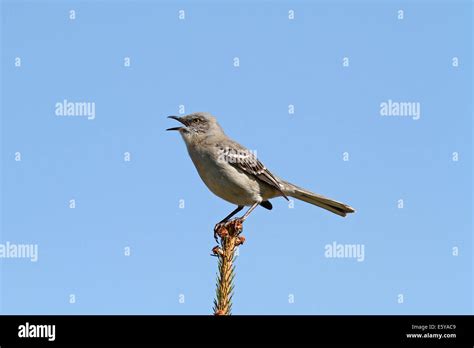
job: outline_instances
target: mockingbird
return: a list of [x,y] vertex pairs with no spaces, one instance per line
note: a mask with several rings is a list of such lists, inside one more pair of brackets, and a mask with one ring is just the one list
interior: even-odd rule
[[246,206],[251,206],[240,219],[242,223],[259,204],[270,211],[273,205],[268,200],[280,196],[288,200],[289,196],[320,207],[344,217],[348,213],[356,212],[353,208],[345,204],[311,192],[281,179],[271,173],[257,158],[253,153],[227,136],[214,117],[208,113],[197,112],[182,117],[174,116],[168,116],[180,122],[183,126],[175,127],[166,129],[179,131],[187,147],[188,152],[201,178],[209,189],[219,197],[238,206],[234,210],[216,225],[215,231],[232,217],[239,212]]

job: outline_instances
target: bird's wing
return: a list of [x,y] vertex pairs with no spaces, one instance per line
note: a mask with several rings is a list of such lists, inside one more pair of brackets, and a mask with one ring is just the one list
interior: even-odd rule
[[248,150],[240,144],[233,142],[231,146],[223,146],[218,149],[222,152],[224,160],[231,165],[249,174],[266,183],[277,190],[288,200],[288,198],[282,190],[282,185],[278,179],[258,160],[254,153]]

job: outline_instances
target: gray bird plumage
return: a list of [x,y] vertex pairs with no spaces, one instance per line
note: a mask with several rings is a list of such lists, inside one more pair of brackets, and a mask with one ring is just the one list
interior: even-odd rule
[[201,178],[209,189],[220,198],[237,205],[237,208],[221,221],[222,224],[246,206],[251,206],[241,219],[245,220],[248,216],[259,204],[268,209],[273,208],[268,200],[277,197],[292,197],[320,207],[341,216],[355,212],[353,208],[345,204],[314,193],[283,180],[272,174],[257,158],[254,153],[227,137],[223,130],[214,117],[208,113],[197,112],[182,117],[174,116],[168,116],[180,122],[182,126],[166,129],[179,131],[186,145],[189,154]]

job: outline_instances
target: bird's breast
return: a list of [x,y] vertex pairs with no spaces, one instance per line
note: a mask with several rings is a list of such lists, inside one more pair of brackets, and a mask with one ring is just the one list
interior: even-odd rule
[[212,151],[200,151],[192,147],[188,147],[189,154],[197,170],[199,175],[206,185],[214,194],[227,201],[239,205],[250,205],[261,199],[260,192],[260,187],[257,181],[225,161],[220,157],[216,147],[207,146],[206,149],[212,149]]

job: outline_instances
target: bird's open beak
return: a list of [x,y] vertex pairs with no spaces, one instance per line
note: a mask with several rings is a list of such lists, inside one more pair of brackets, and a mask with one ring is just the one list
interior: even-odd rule
[[[170,118],[174,119],[178,121],[184,125],[186,126],[185,122],[179,117],[177,116],[168,116],[168,118]],[[185,127],[174,127],[166,129],[168,131],[174,130],[178,131],[184,128]]]

